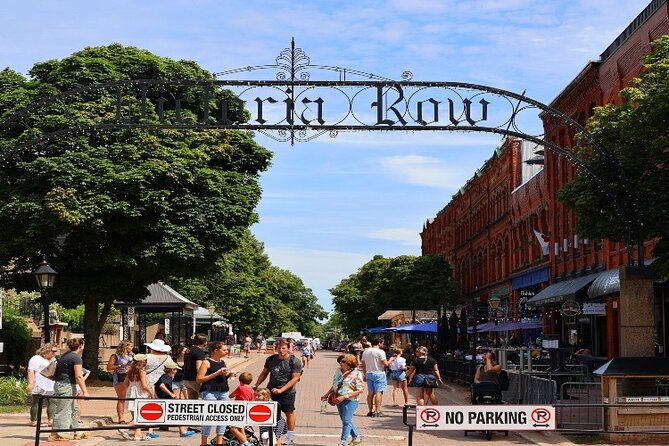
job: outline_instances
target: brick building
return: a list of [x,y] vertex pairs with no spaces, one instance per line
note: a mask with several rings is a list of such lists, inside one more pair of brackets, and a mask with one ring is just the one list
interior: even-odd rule
[[[525,141],[509,138],[434,218],[427,221],[421,234],[423,255],[442,254],[450,261],[460,282],[462,293],[477,303],[479,320],[491,317],[508,321],[542,317],[544,334],[572,344],[591,347],[596,355],[614,357],[620,354],[620,320],[618,267],[627,263],[627,251],[624,243],[584,239],[574,232],[575,215],[557,200],[557,192],[575,176],[576,168],[572,163],[548,150],[537,148]],[[597,106],[621,101],[618,93],[642,70],[643,55],[650,53],[652,40],[669,33],[669,7],[666,0],[653,0],[601,55],[598,61],[589,63],[549,105],[584,125]],[[665,356],[669,343],[669,295],[666,284],[655,284],[654,328],[657,354]],[[542,114],[547,139],[564,148],[573,147],[575,135],[566,129],[550,129],[549,117]],[[566,302],[575,303],[579,314],[562,314],[561,307]],[[645,249],[647,259],[653,249],[648,242]]]

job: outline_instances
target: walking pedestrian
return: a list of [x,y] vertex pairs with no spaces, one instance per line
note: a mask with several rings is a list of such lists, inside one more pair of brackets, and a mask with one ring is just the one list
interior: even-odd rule
[[196,380],[197,374],[200,367],[205,358],[204,348],[207,344],[207,336],[201,332],[192,337],[192,343],[184,357],[184,384],[186,388],[188,399],[199,399],[200,385]]
[[389,364],[385,353],[380,347],[383,341],[379,338],[373,338],[370,348],[365,349],[362,354],[361,368],[366,378],[368,391],[367,400],[368,410],[367,417],[380,417],[384,416],[382,409],[383,394],[387,387],[387,378],[385,373],[385,369]]
[[[136,354],[134,358],[133,362],[126,376],[125,381],[127,390],[125,397],[130,399],[125,401],[125,409],[130,412],[133,420],[136,409],[136,398],[142,398],[155,397],[154,388],[149,385],[146,371],[147,355],[143,354]],[[134,440],[144,441],[159,435],[153,433],[153,429],[149,429],[147,436],[142,436],[141,428],[135,428]],[[129,439],[128,434],[122,429],[118,430],[125,439]],[[130,425],[134,425],[133,421]]]
[[[209,343],[209,358],[202,361],[198,369],[196,381],[201,384],[200,391],[201,399],[209,401],[225,401],[229,400],[229,389],[228,378],[233,372],[229,371],[223,358],[228,354],[228,346],[219,341]],[[203,425],[201,429],[201,446],[207,446],[208,442],[208,438],[211,430],[211,425]],[[215,443],[221,446],[226,425],[216,425],[216,438]]]
[[405,405],[408,404],[408,400],[409,398],[406,373],[407,367],[406,359],[402,355],[403,350],[396,346],[393,350],[393,354],[389,361],[390,377],[393,387],[393,392],[392,394],[394,407],[399,407],[398,400],[398,395],[400,388],[402,391]]
[[308,342],[305,342],[302,347],[301,349],[302,361],[305,368],[309,368],[309,363],[311,356],[311,350],[310,346]]
[[[67,341],[68,351],[62,355],[57,364],[54,388],[54,396],[65,397],[70,397],[72,398],[55,399],[54,408],[53,429],[75,429],[79,427],[78,403],[75,397],[77,393],[77,384],[79,384],[83,396],[89,396],[85,381],[83,377],[82,366],[83,362],[81,357],[84,347],[84,341],[80,338],[72,338]],[[54,432],[48,436],[48,441],[68,441],[68,438],[60,435],[60,433]],[[87,433],[77,433],[74,434],[73,439],[77,440],[89,437]]]
[[[111,355],[106,368],[108,372],[112,372],[112,381],[114,389],[118,398],[125,398],[127,388],[125,383],[125,379],[133,360],[133,343],[128,340],[121,340],[118,345],[116,352]],[[124,418],[124,401],[118,400],[116,406],[118,423],[121,424],[125,423]]]
[[342,428],[339,446],[343,446],[347,444],[349,436],[352,438],[350,445],[359,445],[361,442],[358,431],[353,421],[353,416],[359,404],[359,395],[363,392],[364,386],[364,378],[362,372],[357,368],[359,364],[356,356],[351,354],[346,354],[340,361],[340,370],[334,374],[332,385],[328,390],[321,398],[321,400],[327,400],[330,393],[336,394],[336,405],[342,424]]
[[[56,360],[56,354],[60,351],[51,343],[46,343],[36,350],[35,355],[28,361],[27,381],[28,379],[27,392],[32,395],[32,399],[30,411],[30,426],[37,426],[37,422],[39,395],[53,395],[54,385],[54,381],[45,377],[39,373]],[[47,425],[51,427],[54,413],[54,404],[55,400],[46,398],[45,403],[47,411]]]
[[265,379],[269,376],[268,387],[272,395],[272,400],[278,402],[279,410],[285,414],[287,425],[286,440],[285,445],[290,446],[294,444],[294,431],[296,422],[295,405],[295,401],[296,391],[295,386],[300,379],[302,368],[302,364],[298,358],[290,353],[288,343],[283,340],[279,340],[275,345],[277,353],[270,356],[266,359],[263,369],[255,383],[255,388],[259,387]]
[[438,403],[434,390],[442,382],[436,360],[427,355],[427,348],[421,346],[416,349],[414,357],[407,373],[408,377],[408,383],[412,383],[416,391],[416,395],[417,405],[424,405],[426,400],[429,400],[430,404],[437,405]]

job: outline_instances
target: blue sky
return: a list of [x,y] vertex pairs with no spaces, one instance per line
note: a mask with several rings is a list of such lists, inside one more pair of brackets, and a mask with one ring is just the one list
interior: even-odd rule
[[[548,104],[590,60],[594,60],[648,4],[650,0],[600,0],[338,1],[120,0],[101,2],[77,1],[21,1],[4,8],[0,21],[0,69],[7,66],[25,74],[35,62],[64,57],[87,46],[105,45],[115,42],[139,47],[169,58],[194,60],[212,72],[250,65],[272,64],[293,36],[314,64],[347,67],[398,80],[404,70],[411,70],[415,81],[456,81],[483,84],[525,94]],[[276,153],[272,168],[262,176],[263,198],[258,210],[261,222],[252,228],[275,264],[300,276],[327,310],[332,309],[330,289],[377,254],[391,257],[406,254],[420,254],[420,233],[423,223],[442,208],[500,143],[499,136],[474,133],[345,133],[291,146],[259,135],[258,141]]]

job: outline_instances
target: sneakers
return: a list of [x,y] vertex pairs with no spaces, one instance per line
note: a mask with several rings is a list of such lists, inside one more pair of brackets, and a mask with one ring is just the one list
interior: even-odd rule
[[374,417],[375,415],[375,413],[370,411],[371,412],[368,412],[366,416],[369,417]]
[[64,441],[68,441],[71,440],[67,438],[59,435],[58,433],[53,433],[51,434],[50,434],[47,440],[47,441],[52,442]]
[[80,440],[88,438],[91,435],[87,432],[78,432],[80,433],[75,433],[73,437],[73,440]]
[[356,437],[358,438],[354,438],[349,444],[349,446],[356,446],[361,444],[362,443],[362,439],[361,441],[360,437]]
[[385,415],[384,416],[383,412],[377,412],[372,416],[377,417],[384,417]]
[[187,430],[187,431],[180,434],[180,437],[189,437],[195,434],[195,432],[193,431]]
[[295,446],[295,444],[294,439],[288,439],[282,443],[283,445],[288,446]]
[[141,436],[139,437],[133,437],[133,440],[136,441],[148,441],[151,439],[146,436]]
[[147,437],[151,439],[159,438],[160,436],[159,434],[155,433],[149,433],[145,435],[147,436],[145,437]]

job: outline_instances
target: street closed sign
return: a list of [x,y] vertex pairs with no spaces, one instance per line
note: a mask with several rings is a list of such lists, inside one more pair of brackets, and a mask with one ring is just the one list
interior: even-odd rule
[[416,430],[423,430],[552,430],[556,429],[555,411],[553,406],[490,405],[481,405],[479,406],[416,406]]
[[181,425],[194,423],[200,425],[215,425],[224,424],[232,426],[274,426],[278,408],[276,402],[234,401],[184,400],[158,400],[136,399],[135,424],[156,425],[160,424],[169,425]]

